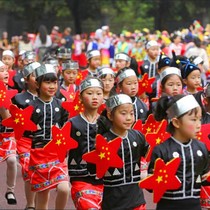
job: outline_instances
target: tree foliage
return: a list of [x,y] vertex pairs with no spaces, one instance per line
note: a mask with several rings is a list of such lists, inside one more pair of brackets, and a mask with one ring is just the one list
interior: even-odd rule
[[74,22],[74,26],[73,26],[75,33],[81,33],[85,31],[89,32],[105,24],[109,24],[113,31],[120,33],[123,29],[130,30],[140,29],[146,27],[150,29],[169,30],[174,30],[175,28],[187,25],[195,19],[199,19],[206,24],[209,19],[210,14],[207,12],[210,8],[209,0],[140,0],[58,0],[32,0],[28,1],[18,0],[0,0],[0,9],[7,11],[10,16],[15,17],[15,19],[24,20],[26,24],[25,28],[33,32],[37,26],[44,21],[51,26],[59,19],[65,20],[65,18]]

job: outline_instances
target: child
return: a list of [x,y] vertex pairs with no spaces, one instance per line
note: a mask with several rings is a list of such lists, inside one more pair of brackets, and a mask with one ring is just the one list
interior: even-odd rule
[[38,98],[33,101],[28,105],[33,105],[34,109],[32,114],[31,119],[36,125],[37,123],[38,130],[32,133],[32,148],[30,152],[29,173],[30,179],[30,183],[32,187],[32,191],[36,192],[36,209],[48,209],[49,194],[51,189],[56,187],[57,191],[57,194],[55,202],[55,209],[64,209],[66,205],[68,199],[69,193],[69,186],[67,170],[67,165],[65,162],[61,163],[58,159],[57,153],[51,152],[46,152],[43,148],[52,138],[51,127],[55,125],[60,128],[64,125],[68,118],[68,114],[61,106],[61,101],[53,96],[56,94],[58,84],[57,83],[58,80],[57,75],[53,66],[49,64],[45,64],[35,69],[35,74],[38,90]]
[[[155,100],[161,96],[161,92],[160,88],[161,84],[160,77],[161,72],[163,72],[166,68],[170,67],[170,66],[172,62],[170,58],[166,56],[162,53],[161,53],[159,58],[158,65],[158,71],[157,69],[158,74],[155,79],[154,83],[152,84],[153,90],[153,94],[151,94],[155,96],[155,98],[151,98],[151,101],[155,101]],[[151,104],[151,103],[150,101],[150,106]],[[151,108],[151,106],[149,107]]]
[[182,80],[181,73],[180,69],[179,69],[175,67],[168,67],[160,74],[161,88],[162,95],[175,96],[173,95],[181,94],[182,92]]
[[124,163],[123,168],[110,168],[105,175],[103,179],[104,183],[104,188],[102,204],[102,209],[106,210],[113,209],[111,210],[124,209],[145,209],[145,202],[143,192],[141,188],[139,188],[138,183],[140,180],[140,161],[141,157],[145,155],[147,151],[148,146],[143,135],[138,131],[130,129],[134,122],[134,112],[133,105],[132,101],[130,97],[124,94],[118,94],[120,95],[115,95],[109,98],[106,103],[107,107],[108,117],[112,124],[112,128],[103,136],[109,141],[110,141],[118,137],[122,138],[121,146],[118,152]]
[[131,59],[129,55],[123,52],[115,54],[115,59],[114,57],[115,63],[115,70],[116,74],[120,69],[126,68],[124,67],[129,67],[131,62]]
[[72,128],[70,135],[74,139],[79,143],[78,148],[70,151],[68,161],[68,166],[71,185],[72,185],[71,192],[72,199],[76,208],[81,210],[84,209],[101,209],[101,205],[102,195],[103,189],[102,180],[96,178],[95,170],[82,159],[83,154],[90,151],[94,149],[95,145],[95,138],[97,130],[97,126],[96,122],[99,115],[97,112],[99,108],[103,101],[103,84],[98,78],[89,77],[80,84],[80,94],[81,100],[84,105],[84,112],[75,117],[71,118]]
[[14,53],[10,50],[5,50],[4,52],[3,50],[2,59],[3,63],[7,65],[9,70],[12,70],[15,60],[15,58]]
[[[31,191],[31,186],[29,181],[30,181],[28,174],[28,168],[30,156],[31,144],[31,140],[29,134],[29,132],[25,132],[22,138],[18,140],[17,145],[17,151],[19,159],[20,164],[22,168],[22,174],[25,186],[26,206],[26,210],[29,209],[35,209],[35,192]],[[16,95],[13,99],[13,103],[17,105],[18,107],[23,109],[27,107],[30,103],[32,101],[36,99],[37,97],[37,88],[34,73],[35,69],[41,66],[41,64],[37,62],[33,62],[25,66],[23,72],[25,80],[26,88],[25,92],[20,93]]]
[[158,59],[160,48],[159,44],[154,40],[150,40],[152,41],[147,42],[146,46],[145,46],[147,54],[147,55],[144,59],[143,63],[140,68],[141,68],[141,72],[143,76],[144,73],[148,73],[149,78],[154,77],[157,75],[157,67]]
[[204,60],[199,56],[191,56],[189,59],[191,63],[195,65],[199,68],[201,72],[202,86],[206,86],[207,83],[206,72],[203,65],[204,64]]
[[[180,69],[179,69],[175,67],[169,67],[160,73],[160,93],[159,97],[164,96],[166,95],[170,97],[178,94],[182,94],[183,83],[182,80],[181,73]],[[152,101],[151,111],[153,112],[156,106],[156,101],[154,101],[153,103]]]
[[115,79],[115,75],[114,71],[110,68],[106,67],[100,69],[98,74],[100,79],[102,80],[104,87],[104,94],[103,92],[104,97],[104,101],[105,101],[109,98],[110,94],[111,91],[114,86]]
[[68,90],[69,85],[74,85],[74,90],[76,91],[78,89],[75,84],[75,82],[77,78],[79,67],[78,62],[72,61],[68,61],[70,62],[62,63],[62,71],[63,83],[61,84],[61,88],[66,89],[64,90]]
[[[60,89],[64,89],[64,90],[68,91],[69,86],[72,85],[75,93],[78,89],[78,87],[75,83],[75,82],[77,78],[79,67],[78,62],[71,61],[67,61],[69,62],[62,63],[62,76],[63,80],[61,86],[60,84]],[[58,98],[59,98],[63,101],[67,100],[65,98],[59,90],[57,94],[56,94]]]
[[[141,75],[143,75],[146,73],[147,73],[149,78],[154,77],[158,78],[158,70],[157,72],[159,57],[160,51],[160,47],[156,40],[152,40],[147,42],[145,47],[147,55],[146,56],[141,66],[140,65]],[[152,98],[158,97],[157,96],[158,89],[157,86],[157,82],[154,82],[152,86],[152,90],[153,89],[152,93],[147,93],[148,98],[150,106],[151,109],[151,104]]]
[[71,60],[72,54],[72,52],[70,48],[66,48],[63,46],[59,48],[58,48],[56,52],[56,56],[57,56],[60,67],[62,66],[62,63],[68,60]]
[[193,64],[189,62],[188,62],[183,66],[182,67],[181,71],[182,75],[183,81],[186,86],[184,88],[183,93],[187,95],[188,94],[194,94],[198,92],[198,90],[197,90],[201,85],[201,72],[199,68]]
[[19,93],[23,91],[25,88],[25,82],[23,74],[23,70],[24,66],[23,62],[23,58],[22,58],[24,53],[26,52],[24,51],[20,51],[17,58],[17,72],[15,76],[13,77],[14,85],[14,89],[17,89]]
[[22,56],[24,66],[28,64],[36,61],[36,53],[33,51],[26,51]]
[[166,191],[162,198],[157,204],[157,210],[171,210],[175,209],[184,210],[188,209],[193,210],[201,210],[200,203],[200,196],[201,180],[204,180],[209,169],[208,151],[205,145],[200,141],[196,140],[196,137],[201,127],[201,109],[193,95],[177,95],[170,98],[166,96],[160,98],[157,104],[157,112],[155,112],[155,116],[156,120],[166,119],[169,121],[168,130],[172,136],[164,142],[154,148],[148,170],[149,175],[153,173],[154,165],[157,158],[161,158],[166,163],[177,157],[181,157],[181,162],[176,173],[177,176],[181,182],[181,186],[179,189],[175,190]]
[[[14,138],[14,134],[11,128],[4,127],[0,122],[1,139],[0,137],[0,147],[1,153],[0,158],[0,162],[6,161],[7,165],[6,178],[7,186],[7,190],[5,196],[6,200],[7,198],[7,203],[11,205],[15,205],[17,203],[16,198],[14,192],[14,190],[16,182],[17,169],[16,152],[16,142]],[[0,81],[4,81],[2,82],[7,86],[9,78],[8,69],[8,68],[1,60],[0,63]],[[0,111],[0,121],[1,123],[3,119],[10,117],[10,114],[8,110],[1,106]]]
[[34,72],[36,68],[38,68],[41,64],[37,62],[33,62],[25,66],[23,71],[26,87],[25,92],[20,93],[16,95],[13,99],[13,103],[17,105],[18,107],[23,109],[27,107],[31,101],[36,99],[37,97],[37,89]]
[[92,51],[88,51],[86,54],[86,55],[88,62],[88,75],[91,76],[97,77],[98,75],[98,68],[100,67],[101,63],[101,55],[99,50],[90,50]]
[[141,119],[143,123],[145,121],[147,117],[148,109],[146,105],[140,98],[136,96],[138,92],[138,79],[135,72],[132,69],[128,68],[123,68],[125,69],[121,69],[116,76],[116,82],[119,89],[121,93],[128,94],[126,95],[130,96],[133,102],[134,108],[135,121],[139,119]]
[[13,66],[15,62],[15,57],[14,53],[10,50],[5,50],[4,52],[3,50],[2,56],[2,60],[4,64],[8,66],[8,72],[10,76],[9,75],[9,79],[8,84],[9,88],[14,88],[14,84],[13,77],[15,76],[16,72],[17,71],[13,70]]

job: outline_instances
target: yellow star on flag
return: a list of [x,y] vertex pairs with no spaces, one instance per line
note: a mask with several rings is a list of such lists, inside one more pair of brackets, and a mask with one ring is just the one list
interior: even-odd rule
[[14,122],[17,124],[20,122],[19,118],[15,118]]
[[156,140],[156,144],[160,144],[161,143],[161,139],[158,137]]
[[59,147],[61,143],[62,143],[60,139],[59,138],[56,142],[56,143]]
[[105,153],[104,152],[100,152],[99,156],[101,160],[102,159],[105,158]]
[[162,182],[163,181],[163,177],[162,176],[158,176],[156,180],[158,183]]

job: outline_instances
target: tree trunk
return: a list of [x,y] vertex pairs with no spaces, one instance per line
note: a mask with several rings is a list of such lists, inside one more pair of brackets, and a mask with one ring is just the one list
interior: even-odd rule
[[79,11],[81,1],[79,0],[66,0],[67,4],[69,8],[72,13],[73,19],[74,19],[75,33],[77,34],[81,34],[82,32],[81,20],[80,15],[80,9]]

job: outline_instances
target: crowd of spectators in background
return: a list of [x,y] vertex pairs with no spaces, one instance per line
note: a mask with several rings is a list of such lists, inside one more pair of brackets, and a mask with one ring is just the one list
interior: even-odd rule
[[184,55],[188,57],[193,56],[191,55],[200,56],[204,62],[204,69],[209,70],[210,46],[210,23],[203,27],[199,21],[195,20],[189,27],[174,31],[170,33],[166,30],[160,31],[158,30],[154,31],[147,29],[149,28],[138,29],[132,32],[123,29],[120,35],[116,34],[110,30],[109,26],[104,26],[89,34],[73,34],[71,28],[67,26],[62,32],[58,26],[54,26],[49,34],[46,25],[40,25],[37,34],[30,33],[25,31],[19,36],[13,36],[10,41],[7,31],[3,31],[0,41],[0,58],[2,51],[8,49],[13,51],[16,57],[18,57],[19,52],[23,50],[28,51],[36,51],[37,61],[41,62],[46,52],[53,52],[60,47],[63,46],[72,50],[72,59],[79,62],[80,67],[86,67],[86,57],[85,53],[90,50],[100,50],[102,55],[102,66],[114,66],[114,56],[116,53],[123,52],[136,59],[139,64],[143,61],[146,55],[145,48],[146,43],[151,40],[155,40],[159,43],[161,51],[165,53],[166,56],[172,57],[172,50],[175,51],[176,55]]

